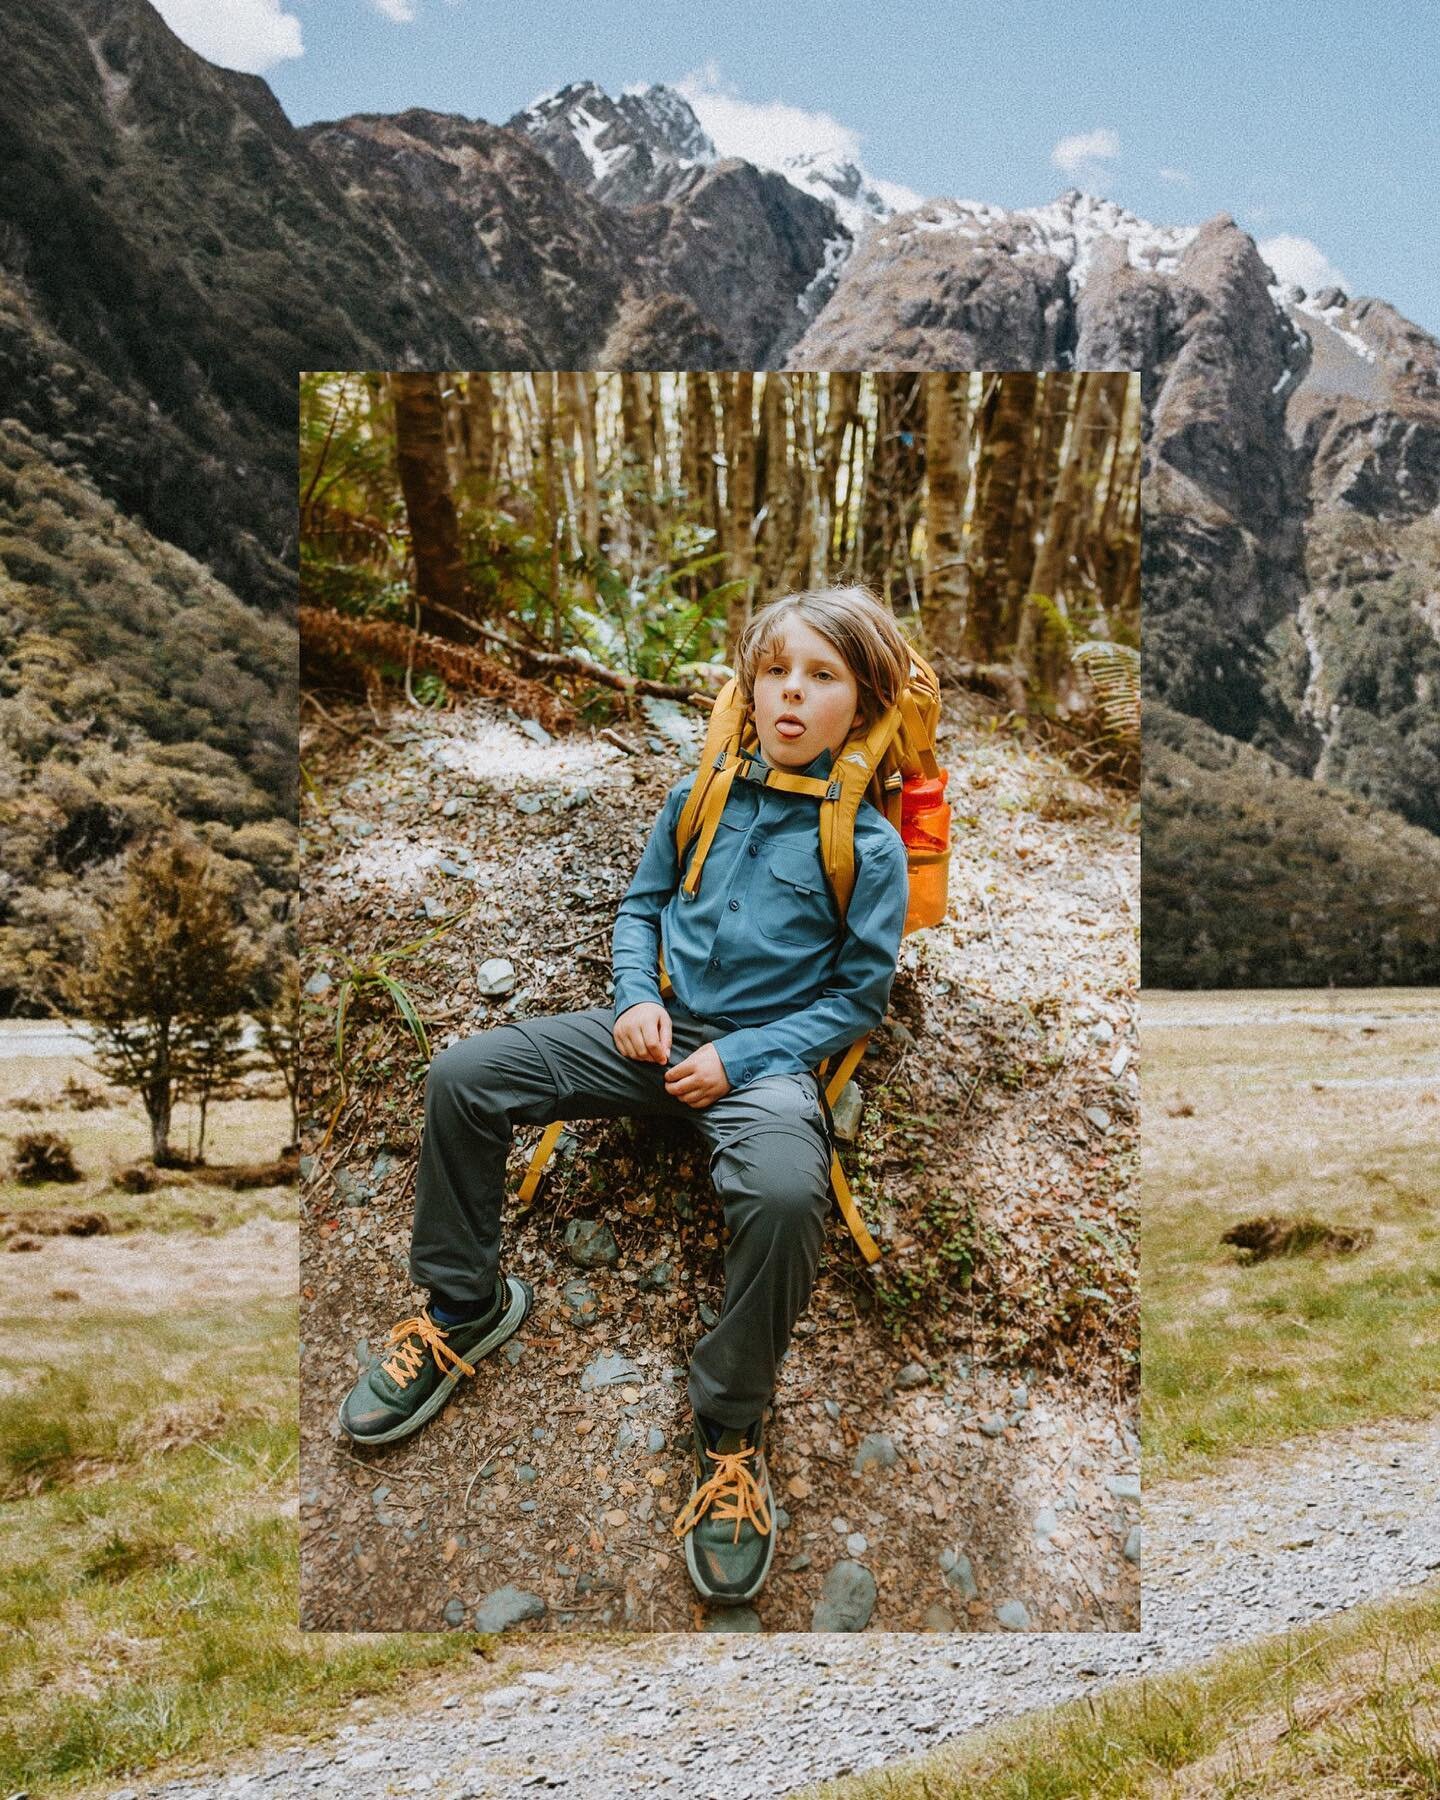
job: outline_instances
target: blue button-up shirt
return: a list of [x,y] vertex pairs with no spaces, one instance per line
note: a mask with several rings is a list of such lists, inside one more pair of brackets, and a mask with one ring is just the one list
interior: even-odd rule
[[[630,888],[620,905],[613,935],[615,1017],[640,1002],[662,1003],[657,981],[660,946],[676,997],[691,1013],[728,1028],[714,1043],[732,1090],[772,1074],[811,1071],[824,1057],[844,1050],[883,1018],[895,970],[908,896],[907,861],[900,835],[871,803],[862,801],[854,826],[856,882],[843,926],[820,860],[817,800],[740,778],[733,782],[693,898],[678,891],[684,868],[676,856],[675,827],[694,778],[686,775],[667,795]],[[832,758],[826,750],[803,773],[828,775]]]

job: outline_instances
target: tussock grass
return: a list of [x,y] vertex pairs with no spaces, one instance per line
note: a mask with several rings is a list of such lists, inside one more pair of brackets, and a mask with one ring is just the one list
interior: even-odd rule
[[347,1637],[301,1634],[297,1628],[295,1313],[291,1305],[263,1302],[237,1308],[14,1320],[9,1339],[30,1335],[33,1354],[0,1356],[0,1467],[11,1498],[0,1510],[0,1791],[67,1791],[140,1771],[185,1753],[208,1757],[323,1718],[358,1695],[384,1689],[399,1670],[429,1667],[471,1653],[475,1640],[462,1635]]
[[[1386,1417],[1425,1417],[1440,1407],[1440,997],[1422,992],[1147,996],[1142,1030],[1147,1059],[1142,1213],[1143,1409],[1146,1481],[1199,1469],[1245,1447],[1283,1443],[1313,1432]],[[1221,1239],[1243,1220],[1281,1214],[1329,1231],[1373,1236],[1345,1255],[1293,1254],[1251,1261]]]
[[1428,1796],[1440,1792],[1440,1585],[1433,1584],[1411,1599],[1389,1602],[1215,1658],[1193,1671],[1119,1683],[1080,1700],[974,1734],[955,1748],[877,1772],[804,1790],[811,1800],[1139,1800],[1340,1800],[1363,1795]]
[[[143,1228],[158,1231],[224,1231],[255,1217],[292,1217],[294,1200],[275,1189],[239,1190],[204,1184],[202,1170],[191,1180],[179,1172],[160,1171],[160,1184],[151,1194],[130,1194],[114,1182],[118,1172],[150,1157],[150,1133],[138,1099],[110,1089],[112,1105],[76,1109],[66,1095],[66,1082],[96,1087],[96,1076],[78,1059],[15,1057],[0,1062],[5,1098],[0,1100],[0,1218],[49,1210],[103,1212],[113,1233]],[[273,1160],[289,1134],[288,1105],[256,1096],[212,1105],[205,1154],[209,1164],[259,1164]],[[10,1145],[40,1128],[60,1131],[70,1144],[81,1176],[78,1182],[21,1183],[10,1173]],[[173,1147],[184,1152],[190,1128],[189,1108],[180,1108]]]

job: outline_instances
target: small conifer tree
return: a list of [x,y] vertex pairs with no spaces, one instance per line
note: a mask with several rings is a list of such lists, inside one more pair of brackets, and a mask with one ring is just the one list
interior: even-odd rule
[[204,1064],[214,1065],[217,1043],[230,1044],[252,988],[255,972],[220,865],[202,846],[178,834],[154,839],[131,853],[121,891],[93,940],[83,964],[68,986],[70,1001],[95,1030],[97,1063],[108,1078],[139,1093],[150,1123],[153,1160],[160,1165],[170,1160],[171,1111],[178,1096],[205,1076]]

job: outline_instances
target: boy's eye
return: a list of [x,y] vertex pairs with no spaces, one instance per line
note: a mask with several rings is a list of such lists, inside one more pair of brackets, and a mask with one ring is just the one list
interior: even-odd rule
[[834,679],[833,672],[824,669],[816,671],[816,679],[822,681],[830,681]]

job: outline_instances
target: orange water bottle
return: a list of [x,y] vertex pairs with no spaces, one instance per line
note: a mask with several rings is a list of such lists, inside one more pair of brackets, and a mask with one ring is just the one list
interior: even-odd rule
[[909,895],[904,934],[940,923],[946,915],[948,892],[948,866],[950,851],[951,810],[943,795],[950,772],[942,768],[937,778],[918,776],[905,779],[902,787],[901,836],[906,847],[909,876]]

